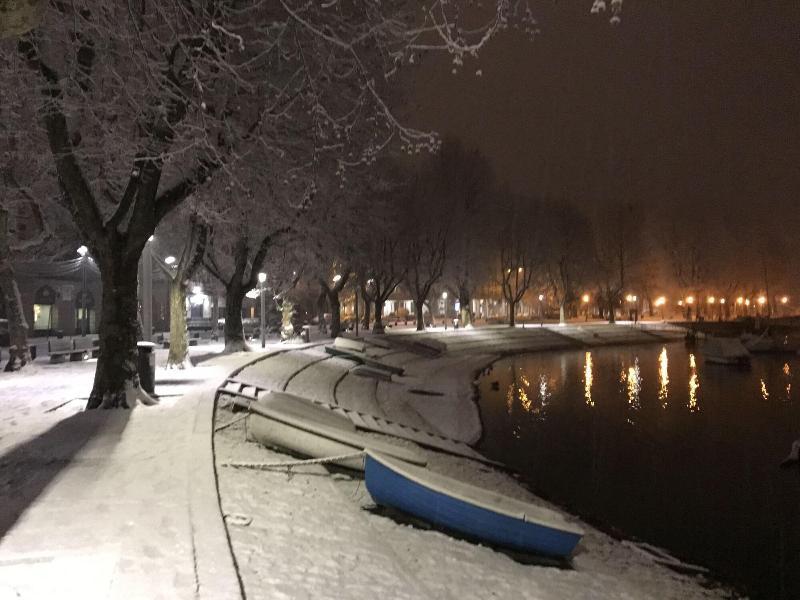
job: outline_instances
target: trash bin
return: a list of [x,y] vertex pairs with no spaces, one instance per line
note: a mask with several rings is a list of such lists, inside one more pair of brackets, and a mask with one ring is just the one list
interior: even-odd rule
[[139,376],[140,385],[143,390],[150,394],[154,394],[155,378],[155,355],[153,351],[156,345],[155,343],[143,341],[137,342],[138,356],[137,368]]
[[302,341],[307,343],[310,342],[310,326],[306,325],[302,327],[301,334]]

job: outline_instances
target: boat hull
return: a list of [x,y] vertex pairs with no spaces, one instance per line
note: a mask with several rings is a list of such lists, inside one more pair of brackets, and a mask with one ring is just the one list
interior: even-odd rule
[[434,489],[412,479],[380,462],[368,453],[365,462],[365,481],[367,489],[377,504],[392,507],[468,537],[519,551],[560,558],[569,558],[583,535],[578,533],[502,514]]

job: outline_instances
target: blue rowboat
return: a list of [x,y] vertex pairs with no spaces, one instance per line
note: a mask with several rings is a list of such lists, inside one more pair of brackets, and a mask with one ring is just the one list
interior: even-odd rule
[[377,504],[391,507],[472,538],[519,551],[561,558],[569,557],[582,537],[583,531],[565,520],[561,515],[551,510],[480,488],[368,449],[365,464],[365,481],[367,489]]

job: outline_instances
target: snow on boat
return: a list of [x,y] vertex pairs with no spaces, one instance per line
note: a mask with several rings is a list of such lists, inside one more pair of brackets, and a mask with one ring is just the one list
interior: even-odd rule
[[703,347],[703,353],[707,362],[719,364],[745,366],[750,365],[750,354],[739,339],[733,338],[710,337],[706,341]]
[[[259,401],[249,404],[250,415],[247,420],[247,440],[312,458],[321,458],[351,454],[370,448],[414,464],[425,465],[427,458],[420,452],[365,435],[357,431],[352,421],[304,398],[280,392],[268,392]],[[356,470],[364,470],[364,457],[341,459],[336,464]]]
[[365,481],[367,489],[377,504],[397,509],[474,539],[524,552],[561,558],[569,557],[582,537],[583,531],[565,520],[561,515],[551,510],[466,483],[396,459],[368,449],[365,468]]

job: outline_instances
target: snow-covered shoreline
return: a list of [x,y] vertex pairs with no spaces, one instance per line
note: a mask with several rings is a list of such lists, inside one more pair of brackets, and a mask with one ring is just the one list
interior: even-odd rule
[[[358,474],[316,465],[293,468],[291,472],[235,469],[220,466],[224,461],[274,462],[286,456],[245,440],[245,421],[241,421],[215,434],[215,446],[220,498],[241,580],[248,598],[538,598],[725,598],[733,595],[706,578],[685,576],[657,564],[650,557],[582,522],[587,533],[573,559],[572,569],[522,564],[491,548],[452,538],[435,530],[421,529],[396,522],[376,509]],[[344,387],[340,370],[346,366],[320,358],[320,348],[295,351],[306,354],[305,359],[284,357],[272,374],[263,360],[261,368],[239,373],[245,379],[257,372],[260,383],[323,401],[352,404],[361,393],[359,409],[370,408],[398,419],[417,417],[444,434],[473,443],[481,434],[475,386],[476,374],[499,357],[495,353],[444,354],[437,360],[397,351],[374,352],[384,362],[407,369],[403,387],[386,382],[368,385],[356,380]],[[556,510],[575,523],[581,520],[533,495],[509,474],[475,461],[424,449],[431,469]],[[300,366],[302,376],[285,371],[290,361]],[[218,408],[217,422],[227,422],[232,415]],[[373,399],[365,402],[363,395],[372,388]],[[426,394],[408,393],[420,389]]]

